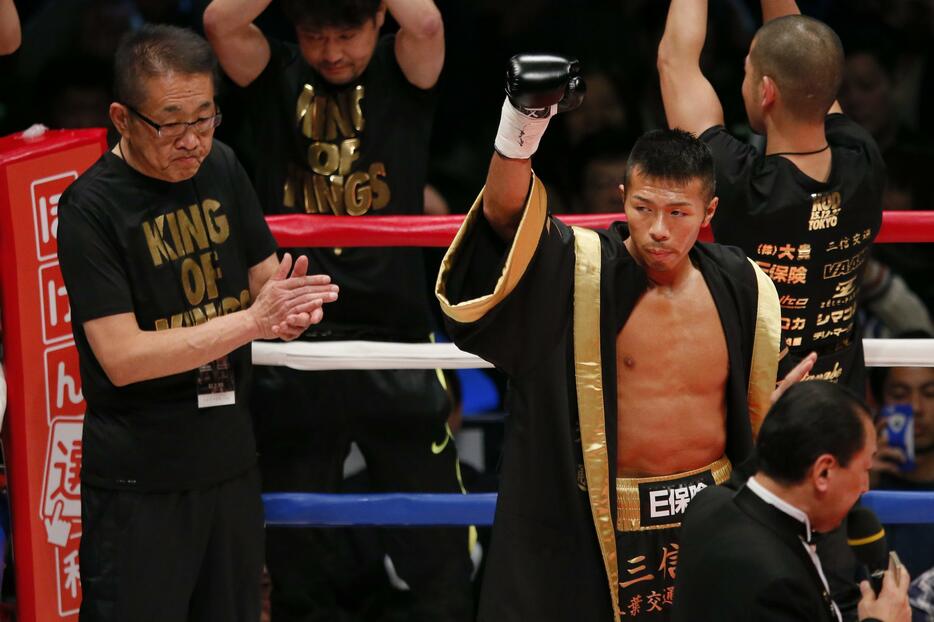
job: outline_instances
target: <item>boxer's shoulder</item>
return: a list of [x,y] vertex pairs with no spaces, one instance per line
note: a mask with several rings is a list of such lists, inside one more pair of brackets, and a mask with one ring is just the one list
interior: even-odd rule
[[748,273],[751,267],[746,254],[741,248],[734,246],[721,244],[713,242],[696,242],[694,249],[695,252],[706,260],[718,266],[721,270],[737,277]]

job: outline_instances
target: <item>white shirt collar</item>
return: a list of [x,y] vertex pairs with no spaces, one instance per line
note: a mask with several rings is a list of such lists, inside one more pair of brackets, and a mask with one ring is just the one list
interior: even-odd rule
[[[764,487],[753,477],[749,478],[746,484],[750,491],[757,495],[763,501],[804,524],[806,536],[806,540],[802,538],[802,543],[819,575],[825,591],[825,597],[829,592],[829,585],[816,552],[816,545],[811,544],[811,530],[809,518],[805,512],[785,501]],[[843,622],[842,613],[834,601],[830,599],[830,605],[837,622]]]
[[764,487],[752,475],[747,482],[747,487],[765,502],[797,520],[805,525],[806,531],[806,542],[811,542],[812,533],[809,518],[805,512],[785,501]]

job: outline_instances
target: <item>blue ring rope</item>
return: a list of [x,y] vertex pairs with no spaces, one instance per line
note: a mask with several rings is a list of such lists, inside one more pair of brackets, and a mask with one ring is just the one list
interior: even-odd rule
[[934,492],[894,491],[877,490],[865,493],[861,499],[862,505],[871,509],[879,516],[880,522],[890,524],[934,524]]
[[411,526],[447,525],[451,526],[484,525],[492,524],[497,495],[493,493],[475,494],[368,494],[358,495],[306,493],[272,493],[263,495],[267,525],[290,526],[351,526],[355,525],[386,526],[394,525]]
[[[360,495],[293,493],[271,493],[263,495],[267,525],[296,527],[303,526],[327,527],[360,525],[375,526],[426,526],[433,525],[464,526],[468,525],[487,526],[492,524],[497,497],[496,493],[470,494],[368,494]],[[862,496],[862,504],[875,511],[883,523],[934,523],[934,492],[870,491]]]

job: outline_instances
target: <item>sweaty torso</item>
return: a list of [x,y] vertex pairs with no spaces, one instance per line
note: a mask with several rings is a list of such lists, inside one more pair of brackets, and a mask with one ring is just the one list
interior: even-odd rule
[[617,338],[617,385],[618,439],[617,464],[619,476],[633,477],[676,473],[705,466],[721,457],[725,448],[725,388],[728,372],[728,358],[725,337],[713,299],[700,272],[695,269],[685,285],[675,290],[663,287],[651,287],[640,299]]

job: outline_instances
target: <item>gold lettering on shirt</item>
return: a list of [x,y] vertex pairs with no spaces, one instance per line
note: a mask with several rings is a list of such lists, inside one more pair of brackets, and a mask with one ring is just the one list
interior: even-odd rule
[[154,266],[160,266],[164,260],[174,261],[178,257],[173,249],[164,242],[163,233],[164,217],[161,215],[150,222],[143,222],[143,233],[150,251]]
[[779,301],[782,309],[803,309],[807,308],[809,298],[805,297],[796,298],[796,297],[786,294],[781,296]]
[[217,261],[217,255],[214,251],[207,253],[203,253],[200,257],[200,267],[207,293],[208,298],[213,300],[217,298],[219,294],[217,286],[217,281],[222,275],[220,269],[215,267],[215,261]]
[[174,328],[187,327],[197,325],[214,318],[248,308],[252,299],[248,289],[243,289],[238,298],[229,296],[217,301],[210,301],[203,305],[197,306],[183,313],[174,314],[168,318],[157,319],[154,324],[156,331]]
[[283,206],[293,209],[302,206],[307,213],[315,213],[360,216],[374,209],[381,209],[389,204],[391,197],[387,168],[383,162],[371,162],[365,171],[356,169],[361,155],[361,134],[366,124],[362,107],[365,91],[363,85],[335,94],[317,92],[313,86],[305,84],[296,101],[296,126],[301,135],[310,140],[305,153],[306,164],[302,167],[290,165],[283,187]]
[[865,261],[868,248],[863,250],[849,258],[840,261],[827,264],[823,267],[823,279],[831,279],[849,275],[860,267]]
[[841,209],[841,196],[839,192],[829,192],[825,193],[812,194],[812,210],[809,222],[809,231],[821,230],[836,227],[838,223],[838,216]]
[[200,207],[195,204],[160,215],[142,223],[142,232],[154,266],[159,266],[167,260],[174,261],[211,248],[211,244],[220,245],[226,242],[230,234],[228,217],[221,212],[221,203],[212,199],[205,199]]
[[384,164],[380,162],[375,162],[369,166],[369,175],[374,194],[373,205],[375,209],[382,209],[389,203],[391,196],[389,185],[384,180],[387,176],[387,172]]
[[312,123],[313,115],[311,110],[314,100],[314,88],[306,84],[301,92],[297,101],[296,110],[297,120],[303,134],[307,137],[312,137]]
[[184,259],[181,266],[181,280],[183,289],[189,304],[194,305],[200,303],[204,296],[205,286],[203,276],[200,271],[199,264],[189,257]]
[[350,173],[354,162],[359,158],[360,140],[357,138],[353,138],[342,141],[340,145],[339,170],[341,175],[346,175]]
[[142,233],[155,268],[170,262],[178,279],[188,307],[186,311],[155,321],[156,330],[195,325],[250,305],[250,290],[243,290],[238,297],[226,297],[219,301],[221,293],[219,284],[224,275],[219,262],[218,249],[229,240],[230,234],[229,220],[220,202],[214,199],[205,199],[200,205],[194,204],[159,215],[141,224]]
[[329,143],[315,142],[310,145],[308,151],[308,163],[313,172],[319,175],[329,175],[337,171],[340,164],[340,151],[337,145]]
[[357,216],[366,213],[372,204],[372,189],[364,183],[368,180],[368,174],[361,172],[355,172],[349,176],[345,185],[345,204],[350,215]]
[[166,220],[173,244],[176,250],[176,254],[180,257],[184,256],[186,253],[183,246],[175,214],[170,212],[164,215]]
[[183,210],[177,211],[177,219],[185,254],[189,254],[194,252],[195,248],[204,249],[208,247],[208,241],[204,223],[197,205],[190,205],[188,214]]
[[[231,297],[224,297],[221,302],[221,308],[222,314],[226,314],[234,312],[244,307],[241,305],[239,300]],[[246,291],[248,294],[248,290],[243,290]]]
[[818,326],[823,326],[829,323],[836,324],[843,322],[847,322],[852,319],[856,311],[856,305],[853,304],[843,309],[834,310],[827,313],[818,313],[816,324]]
[[211,241],[215,244],[222,244],[229,238],[229,226],[227,216],[222,214],[217,214],[222,205],[217,201],[212,199],[207,199],[202,202],[202,207],[206,221],[208,225],[208,230]]
[[361,103],[365,93],[363,85],[357,85],[351,94],[350,99],[350,113],[354,128],[358,133],[363,131],[365,123],[362,110]]
[[814,374],[808,373],[803,379],[803,381],[818,380],[823,380],[831,382],[837,382],[842,376],[843,370],[838,361],[835,361],[833,369],[820,373]]
[[786,332],[791,331],[798,331],[803,330],[806,326],[807,322],[806,318],[794,317],[794,318],[782,316],[781,319],[781,329]]
[[343,200],[343,177],[338,175],[332,175],[327,178],[319,175],[314,177],[314,195],[319,211],[326,213],[330,212],[337,215],[344,215],[345,212]]
[[190,315],[186,313],[187,314],[174,314],[169,318],[157,319],[155,323],[155,328],[157,331],[171,328],[173,329],[183,327],[183,325],[192,325],[190,321],[190,316],[188,319],[188,324],[185,324],[185,319]]
[[324,139],[330,141],[337,140],[338,136],[345,137],[355,136],[354,129],[351,124],[349,110],[349,98],[342,95],[335,98],[325,98],[325,128]]
[[849,305],[856,299],[858,292],[856,285],[857,276],[838,282],[835,287],[835,292],[829,300],[823,301],[820,305],[820,309],[827,309]]
[[[220,208],[220,203],[215,200],[206,199],[200,208],[195,204],[156,217],[142,223],[142,229],[154,266],[160,266],[163,262],[176,260],[210,248],[210,244],[223,244],[229,236],[229,225],[226,215],[216,213]],[[166,240],[166,231],[169,236]]]

